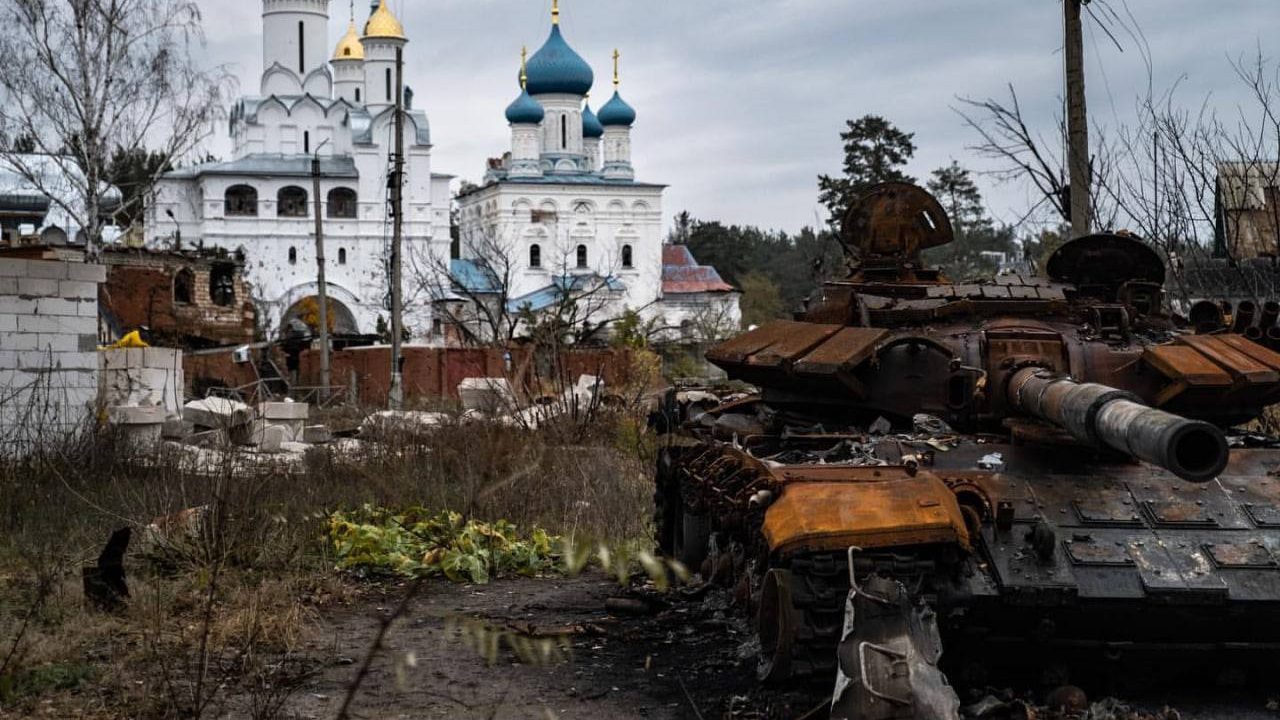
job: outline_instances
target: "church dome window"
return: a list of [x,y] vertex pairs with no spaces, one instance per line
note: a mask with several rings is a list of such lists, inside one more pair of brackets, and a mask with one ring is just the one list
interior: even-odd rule
[[576,253],[577,267],[580,269],[586,269],[588,266],[588,250],[586,244],[579,244]]
[[236,185],[227,189],[224,196],[225,214],[229,216],[257,216],[258,193],[253,187],[246,185]]
[[338,254],[338,261],[339,265],[345,265],[347,262],[347,252],[345,248],[340,248]]
[[288,186],[280,190],[277,195],[277,217],[283,217],[304,218],[308,216],[308,194],[304,189],[296,186]]
[[341,187],[332,189],[328,194],[328,210],[327,214],[329,218],[344,219],[353,219],[357,217],[358,199],[356,191],[349,188]]
[[633,245],[627,244],[622,246],[622,267],[626,269],[634,269]]
[[536,243],[530,246],[529,255],[529,268],[538,269],[542,267],[542,259],[541,246]]

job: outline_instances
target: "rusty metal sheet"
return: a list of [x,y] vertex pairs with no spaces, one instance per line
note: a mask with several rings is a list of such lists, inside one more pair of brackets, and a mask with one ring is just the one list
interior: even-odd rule
[[1164,500],[1162,501],[1145,501],[1143,505],[1149,516],[1157,526],[1166,527],[1199,527],[1212,528],[1220,526],[1207,506],[1188,500]]
[[1096,541],[1091,538],[1075,539],[1064,542],[1064,546],[1073,563],[1083,566],[1131,566],[1135,563],[1130,556],[1126,545],[1120,542],[1108,541]]
[[798,360],[794,366],[794,370],[799,373],[813,375],[832,375],[853,369],[871,356],[880,342],[890,334],[884,329],[845,327]]
[[1266,366],[1274,370],[1280,371],[1280,355],[1268,348],[1239,335],[1231,334],[1223,334],[1215,336],[1222,342]]
[[956,497],[938,477],[922,472],[915,476],[875,482],[853,483],[795,483],[786,485],[780,498],[771,505],[766,513],[763,532],[771,551],[782,554],[805,551],[842,551],[853,545],[866,549],[940,543],[949,543],[967,547],[970,540]]
[[1142,527],[1144,524],[1131,494],[1126,490],[1101,490],[1073,500],[1072,505],[1082,524],[1105,527]]
[[1158,371],[1172,380],[1184,382],[1187,386],[1206,387],[1229,387],[1233,384],[1232,376],[1216,363],[1193,347],[1182,345],[1161,345],[1147,348],[1143,354],[1143,359]]
[[1228,595],[1228,588],[1222,579],[1213,572],[1213,566],[1207,554],[1201,548],[1169,547],[1162,541],[1154,538],[1149,540],[1133,539],[1129,542],[1129,553],[1134,560],[1143,586],[1151,595],[1174,595],[1190,600],[1224,602]]
[[805,328],[813,328],[814,324],[791,321],[776,321],[764,325],[721,343],[710,349],[706,357],[715,364],[743,365],[749,357],[767,348],[792,334]]
[[1186,336],[1179,338],[1181,342],[1194,348],[1233,375],[1251,384],[1268,384],[1280,382],[1280,373],[1232,347],[1215,336]]
[[790,331],[778,337],[767,347],[760,350],[747,359],[747,364],[756,367],[784,367],[808,353],[841,330],[841,326],[809,323],[795,323]]
[[1262,542],[1252,542],[1226,543],[1206,543],[1202,547],[1217,567],[1225,569],[1273,569],[1277,567],[1276,559]]

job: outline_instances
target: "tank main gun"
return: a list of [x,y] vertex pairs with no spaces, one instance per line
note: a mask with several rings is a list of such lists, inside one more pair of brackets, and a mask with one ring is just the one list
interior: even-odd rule
[[1146,405],[1131,393],[1098,383],[1080,383],[1038,367],[1028,367],[1011,376],[1007,390],[1008,400],[1015,409],[1064,429],[1078,441],[1105,446],[1164,468],[1189,482],[1209,482],[1224,470],[1228,461],[1228,447],[1223,431],[1210,423],[1184,418]]

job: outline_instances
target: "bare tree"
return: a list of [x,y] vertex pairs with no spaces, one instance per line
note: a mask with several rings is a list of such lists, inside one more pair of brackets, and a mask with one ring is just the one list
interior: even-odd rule
[[162,156],[161,168],[192,150],[212,129],[212,122],[220,116],[222,94],[229,77],[224,69],[201,70],[191,53],[203,41],[198,4],[189,0],[8,0],[0,10],[5,31],[0,38],[0,122],[0,161],[44,194],[83,229],[88,252],[95,254],[101,241],[107,199],[111,191],[107,170],[113,153],[148,149]]
[[529,338],[540,344],[573,345],[600,339],[623,311],[615,296],[621,289],[612,272],[584,271],[577,263],[576,253],[566,246],[551,257],[554,247],[541,248],[540,264],[548,271],[549,285],[535,308],[529,299],[517,296],[518,274],[524,266],[516,243],[484,231],[463,239],[464,257],[456,260],[429,253],[414,257],[412,263],[417,293],[431,299],[436,317],[459,334],[463,344],[483,346],[507,346],[518,338]]

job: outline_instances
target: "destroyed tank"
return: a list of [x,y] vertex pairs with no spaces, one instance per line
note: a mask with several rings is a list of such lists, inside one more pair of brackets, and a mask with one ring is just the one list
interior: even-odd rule
[[959,693],[996,681],[1046,689],[1068,683],[1107,693],[1116,678],[1153,673],[1166,680],[1244,681],[1273,669],[1280,643],[1280,452],[1257,435],[1245,448],[1232,428],[1253,420],[1280,397],[1280,354],[1235,331],[1231,319],[1202,306],[1194,325],[1166,313],[1164,262],[1134,236],[1103,234],[1068,241],[1048,259],[1043,278],[1003,273],[992,281],[957,283],[922,264],[921,251],[953,241],[952,225],[937,200],[915,185],[876,186],[848,211],[842,235],[851,266],[847,278],[824,283],[792,320],[767,323],[711,348],[706,357],[751,392],[674,389],[666,394],[656,419],[665,433],[656,474],[656,525],[661,549],[716,582],[731,586],[757,626],[762,681],[835,683],[831,718],[959,718]]

